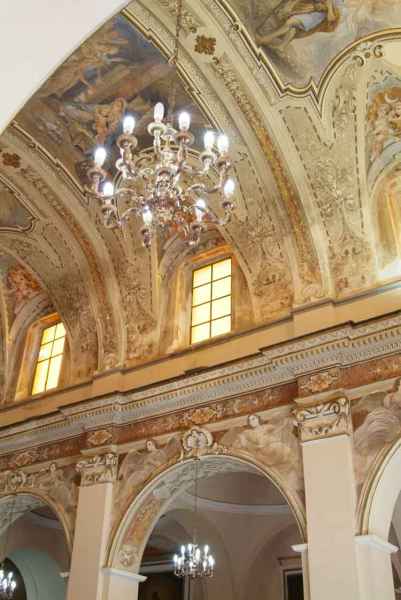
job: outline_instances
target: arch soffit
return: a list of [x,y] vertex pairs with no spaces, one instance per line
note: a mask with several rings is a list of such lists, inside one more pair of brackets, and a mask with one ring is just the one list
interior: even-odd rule
[[396,502],[401,492],[401,437],[390,446],[379,453],[369,471],[368,476],[361,491],[357,512],[357,531],[362,535],[375,535],[387,542]]
[[[34,489],[36,490],[23,490],[13,493],[7,492],[0,495],[0,513],[2,505],[8,505],[10,501],[14,502],[14,499],[22,498],[26,503],[26,509],[23,513],[28,512],[39,503],[47,505],[55,515],[59,521],[62,527],[68,550],[71,556],[72,551],[73,537],[73,531],[63,508],[56,503],[42,490]],[[30,509],[30,502],[32,502]]]
[[[164,465],[146,484],[144,488],[131,499],[125,512],[112,531],[109,544],[108,557],[106,563],[109,567],[120,568],[134,571],[139,568],[142,556],[148,539],[157,521],[170,504],[193,480],[193,458],[187,458],[171,464]],[[239,470],[249,469],[264,476],[276,486],[287,502],[294,517],[302,540],[306,540],[306,520],[304,506],[298,493],[288,489],[277,470],[270,469],[253,458],[233,450],[229,453],[219,454],[213,452],[201,455],[201,460],[206,467],[224,461],[226,469]],[[174,478],[180,471],[184,480],[181,484]],[[215,469],[208,476],[216,474]],[[158,497],[158,489],[162,490]]]

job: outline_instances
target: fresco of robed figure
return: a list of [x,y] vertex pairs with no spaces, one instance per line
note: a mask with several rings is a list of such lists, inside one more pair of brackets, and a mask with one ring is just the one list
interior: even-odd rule
[[106,145],[110,157],[105,167],[111,171],[116,150],[115,140],[122,131],[122,120],[125,113],[132,113],[136,119],[135,133],[139,139],[139,147],[146,147],[153,142],[147,131],[147,126],[152,121],[154,105],[159,101],[163,102],[174,123],[182,109],[190,112],[192,120],[191,130],[201,139],[205,128],[209,127],[207,120],[186,91],[173,67],[155,46],[141,35],[125,17],[119,15],[106,24],[73,53],[27,104],[17,117],[17,121],[84,183],[88,166],[92,160],[94,147],[98,144]]
[[295,87],[303,87],[313,80],[318,83],[324,71],[332,59],[347,46],[373,32],[401,26],[401,2],[396,0],[231,0],[239,16],[252,34],[257,44],[266,54],[279,76],[283,84],[289,84]]

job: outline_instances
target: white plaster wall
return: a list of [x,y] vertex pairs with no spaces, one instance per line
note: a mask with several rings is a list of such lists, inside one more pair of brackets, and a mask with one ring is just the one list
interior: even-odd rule
[[114,14],[123,8],[128,2],[120,0],[27,0],[20,2],[13,0],[0,0],[0,66],[1,84],[0,107],[0,133],[31,96],[47,79],[52,73],[81,43]]

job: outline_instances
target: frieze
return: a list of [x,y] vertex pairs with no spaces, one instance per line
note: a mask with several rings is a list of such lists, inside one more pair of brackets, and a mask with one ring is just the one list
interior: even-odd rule
[[[11,454],[34,445],[45,444],[68,437],[79,436],[89,419],[93,428],[103,429],[114,425],[118,432],[118,444],[179,430],[191,424],[202,425],[238,415],[264,410],[290,403],[298,394],[296,379],[332,369],[342,369],[337,387],[353,388],[373,381],[393,378],[401,373],[401,314],[392,317],[356,326],[349,325],[281,345],[265,351],[253,358],[240,361],[202,373],[124,395],[120,394],[61,409],[57,414],[36,421],[5,428],[0,432],[0,454]],[[69,455],[75,448],[79,451],[79,439],[66,441]],[[57,446],[47,446],[44,451],[49,458],[58,452]],[[141,421],[151,416],[146,427]]]

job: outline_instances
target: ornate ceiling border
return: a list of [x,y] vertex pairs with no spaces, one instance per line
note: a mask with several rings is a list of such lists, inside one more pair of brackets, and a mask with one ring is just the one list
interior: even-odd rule
[[[401,28],[390,28],[375,32],[357,40],[348,45],[330,61],[318,82],[311,79],[309,83],[303,87],[283,83],[279,74],[263,50],[258,47],[240,18],[226,0],[213,0],[210,10],[223,16],[226,22],[225,29],[229,34],[231,40],[248,64],[253,72],[255,68],[255,62],[257,67],[262,67],[264,72],[268,76],[280,98],[287,95],[297,98],[312,97],[321,112],[324,96],[331,80],[337,71],[350,56],[360,57],[369,52],[369,46],[374,46],[376,42],[401,38]],[[256,78],[260,80],[260,75]]]
[[117,394],[61,409],[53,415],[5,428],[0,431],[0,456],[30,446],[35,446],[80,435],[88,428],[123,425],[168,414],[174,411],[195,407],[220,400],[241,396],[288,383],[301,376],[334,367],[350,367],[369,360],[401,353],[401,311],[391,317],[360,325],[347,325],[278,346],[261,352],[254,357],[163,384],[142,389],[133,393]]

